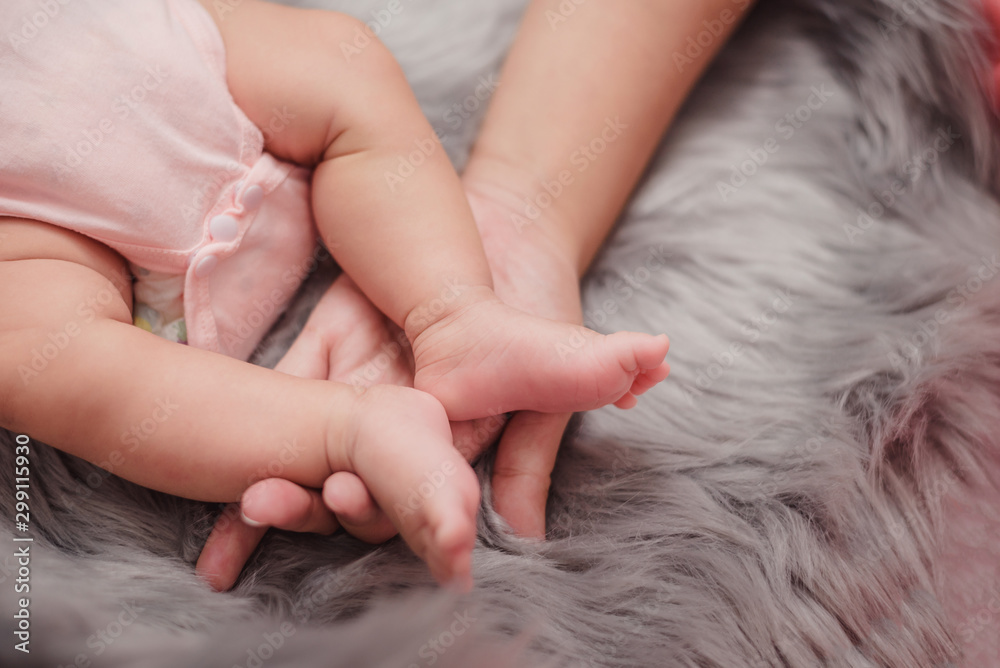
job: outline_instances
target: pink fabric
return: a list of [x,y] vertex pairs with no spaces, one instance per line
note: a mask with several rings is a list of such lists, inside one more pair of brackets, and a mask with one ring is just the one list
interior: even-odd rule
[[[184,282],[184,312],[190,345],[246,359],[281,312],[306,273],[317,240],[309,202],[309,171],[278,160],[263,151],[263,135],[235,104],[226,86],[224,46],[212,18],[193,0],[4,0],[0,14],[0,161],[0,214],[41,220],[85,234],[114,248],[135,266],[178,275]],[[235,233],[213,238],[213,220],[223,214],[236,220]]]

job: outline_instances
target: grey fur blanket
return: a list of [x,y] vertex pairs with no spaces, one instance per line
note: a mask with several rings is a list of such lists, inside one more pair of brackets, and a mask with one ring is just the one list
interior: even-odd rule
[[[485,489],[473,593],[457,599],[436,591],[423,567],[398,540],[373,548],[344,535],[321,537],[271,532],[233,593],[214,594],[194,576],[193,564],[218,508],[146,491],[37,443],[31,457],[30,655],[14,651],[19,572],[14,543],[14,443],[8,434],[0,451],[0,661],[6,666],[595,666],[1000,666],[1000,495],[997,490],[1000,390],[1000,216],[996,200],[998,142],[983,85],[985,28],[975,5],[957,0],[764,0],[706,78],[666,139],[616,233],[585,282],[587,321],[599,330],[642,329],[670,334],[673,376],[628,413],[608,407],[576,421],[558,460],[549,508],[550,540],[540,545],[505,535]],[[404,0],[380,35],[398,56],[457,164],[462,164],[484,106],[474,101],[480,78],[496,73],[525,0]],[[274,363],[328,275],[318,274],[258,359]],[[311,5],[342,9],[371,21],[390,3],[313,1]],[[471,99],[469,118],[448,110]]]

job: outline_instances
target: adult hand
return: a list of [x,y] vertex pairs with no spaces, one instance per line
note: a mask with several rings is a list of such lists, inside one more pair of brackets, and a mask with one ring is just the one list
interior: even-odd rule
[[[234,584],[246,562],[270,526],[288,530],[329,534],[342,526],[363,540],[380,543],[395,534],[395,529],[384,514],[379,511],[361,480],[352,474],[341,471],[328,478],[322,493],[279,478],[261,480],[248,487],[239,504],[229,504],[213,529],[198,560],[196,570],[216,590],[227,590]],[[360,386],[382,383],[412,386],[412,358],[405,335],[367,300],[350,278],[343,274],[338,277],[316,305],[301,333],[276,367],[278,371],[305,378],[334,380]],[[328,508],[328,504],[340,512],[339,518]]]
[[[279,477],[255,482],[246,489],[240,502],[228,505],[214,527],[197,562],[196,570],[215,589],[221,591],[230,588],[269,527],[295,531],[329,534],[342,527],[357,538],[373,543],[383,542],[397,533],[386,514],[379,509],[361,479],[349,472],[337,472],[328,478],[322,490],[307,489]],[[303,330],[275,369],[302,378],[323,379],[365,387],[377,384],[413,385],[413,365],[410,347],[403,331],[377,310],[345,273],[338,277],[316,305]],[[505,420],[502,415],[490,419],[452,424],[456,446],[470,462],[494,442]]]
[[[230,588],[268,527],[328,534],[342,526],[358,538],[379,543],[395,535],[395,528],[375,504],[360,479],[348,473],[337,473],[328,480],[322,493],[278,478],[259,481],[247,489],[242,500],[242,522],[240,507],[232,503],[210,535],[196,568],[217,591]],[[465,183],[468,197],[481,233],[493,273],[497,294],[511,305],[540,316],[576,323],[582,321],[578,279],[572,262],[544,217],[538,217],[527,225],[516,223],[518,197],[500,187],[485,183]],[[359,384],[391,383],[412,385],[412,361],[405,336],[366,299],[348,277],[341,275],[317,305],[303,331],[276,369],[299,376]],[[570,414],[554,415],[523,411],[515,414],[503,431],[495,462],[493,482],[495,508],[519,535],[543,540],[545,533],[545,505],[556,454]],[[493,442],[505,424],[502,415],[470,423],[452,424],[456,445],[471,463]]]
[[[496,294],[510,305],[534,315],[576,324],[583,323],[578,275],[567,245],[557,232],[564,227],[554,225],[545,212],[531,211],[539,214],[532,219],[524,209],[523,198],[504,185],[465,178],[464,184],[483,242],[493,275]],[[513,415],[502,435],[497,449],[492,478],[494,507],[519,536],[543,540],[546,532],[545,513],[551,475],[559,447],[571,414],[548,414],[522,411]]]

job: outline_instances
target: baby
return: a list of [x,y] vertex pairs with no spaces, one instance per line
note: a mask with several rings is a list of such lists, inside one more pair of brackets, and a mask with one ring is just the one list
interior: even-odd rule
[[[254,0],[76,0],[72,3],[8,0],[0,12],[0,34],[9,35],[0,70],[0,288],[0,422],[153,489],[205,501],[234,501],[262,470],[315,489],[338,470],[356,473],[438,580],[469,583],[479,494],[476,476],[453,446],[449,423],[518,410],[561,412],[586,410],[612,403],[624,408],[667,375],[667,338],[629,332],[603,336],[586,329],[530,316],[500,302],[463,190],[396,62],[377,41],[345,52],[338,45],[353,43],[361,23],[337,13],[291,9]],[[317,230],[328,250],[369,299],[405,332],[415,356],[414,388],[380,385],[362,391],[340,383],[297,378],[244,362],[305,277]]]

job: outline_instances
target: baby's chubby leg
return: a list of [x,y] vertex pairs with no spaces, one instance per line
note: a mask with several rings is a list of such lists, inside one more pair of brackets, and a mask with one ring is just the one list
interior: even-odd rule
[[443,402],[451,419],[461,420],[521,409],[561,412],[591,409],[614,401],[624,407],[667,375],[665,337],[626,333],[605,337],[579,327],[536,318],[504,305],[493,295],[491,274],[472,214],[458,178],[394,58],[377,40],[369,39],[361,49],[356,43],[365,26],[352,18],[330,12],[310,12],[249,1],[217,21],[227,47],[228,82],[235,99],[255,123],[265,126],[271,109],[288,109],[294,120],[280,132],[268,137],[267,149],[284,158],[316,165],[313,183],[313,210],[324,241],[339,263],[378,308],[404,329],[414,345],[417,387],[431,392]]
[[[469,207],[454,171],[439,145],[408,181],[388,189],[378,175],[396,166],[404,147],[365,149],[348,145],[343,156],[333,156],[317,166],[313,187],[314,210],[322,233],[340,264],[377,306],[404,329],[412,344],[416,369],[414,387],[430,392],[442,402],[453,420],[474,419],[521,409],[549,412],[588,410],[616,401],[625,409],[634,405],[634,397],[666,378],[667,338],[627,332],[604,337],[586,328],[532,316],[503,304],[492,291],[492,278]],[[395,94],[412,103],[414,134],[431,132],[407,90]],[[409,106],[386,99],[383,106],[403,113]]]
[[634,406],[634,397],[666,378],[667,338],[627,332],[605,337],[585,328],[535,317],[501,303],[492,290],[492,276],[472,214],[459,180],[397,66],[386,62],[357,85],[363,90],[344,93],[367,101],[367,105],[353,114],[353,104],[344,103],[337,121],[338,133],[314,172],[313,207],[322,236],[343,268],[382,311],[403,328],[413,345],[416,366],[415,385],[440,399],[453,420],[480,418],[519,409],[553,412],[587,410],[614,402],[625,408]]
[[[128,480],[164,492],[203,501],[235,501],[256,479],[277,476],[317,489],[336,471],[356,472],[417,554],[426,560],[437,578],[468,583],[479,493],[474,473],[452,444],[449,424],[443,407],[432,396],[408,387],[379,387],[364,391],[339,383],[298,378],[198,349],[169,342],[131,325],[129,276],[120,257],[95,242],[41,223],[0,220],[0,231],[6,235],[0,266],[0,424],[95,463]],[[55,340],[64,342],[57,355],[48,355],[45,366],[33,363],[34,353]]]

